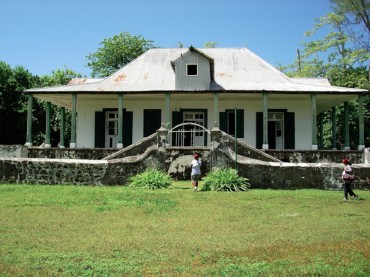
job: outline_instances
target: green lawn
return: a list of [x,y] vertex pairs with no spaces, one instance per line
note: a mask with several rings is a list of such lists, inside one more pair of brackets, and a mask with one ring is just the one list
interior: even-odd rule
[[46,186],[36,185],[0,185],[0,276],[222,276],[370,276],[370,191],[356,191],[361,199],[344,202],[342,191],[302,190],[289,191],[275,190],[253,190],[235,193],[217,192],[192,192],[190,182],[176,182],[173,189],[149,191],[132,189],[125,187]]

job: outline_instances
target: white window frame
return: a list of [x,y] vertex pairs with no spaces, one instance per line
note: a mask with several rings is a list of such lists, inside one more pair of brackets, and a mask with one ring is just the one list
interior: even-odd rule
[[[196,77],[199,76],[199,67],[197,63],[187,63],[186,66],[186,76],[192,77]],[[197,70],[197,74],[195,75],[189,75],[188,73],[188,69],[189,65],[195,65]]]

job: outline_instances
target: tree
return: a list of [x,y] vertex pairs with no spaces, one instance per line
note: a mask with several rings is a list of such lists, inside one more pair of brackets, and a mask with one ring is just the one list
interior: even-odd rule
[[347,34],[356,42],[356,48],[364,49],[369,52],[370,50],[370,42],[369,38],[370,32],[370,1],[366,0],[331,0],[332,7],[335,13],[339,15],[343,16],[344,19],[342,24],[345,29]]
[[[51,75],[40,76],[42,77],[32,75],[28,70],[20,66],[12,68],[4,62],[0,60],[0,144],[24,144],[26,137],[27,121],[28,99],[23,90],[36,87],[42,87],[60,85],[65,85],[73,78],[82,76],[68,68],[53,70]],[[33,103],[33,116],[32,121],[33,143],[38,144],[44,143],[45,135],[45,126],[46,102],[36,99]],[[56,107],[52,107],[51,130],[51,142],[55,147],[59,141],[60,111]],[[69,114],[67,111],[66,116],[66,138],[68,139],[70,131],[69,122]]]
[[[37,76],[36,79],[37,80],[33,86],[36,87],[44,87],[66,85],[74,78],[81,78],[83,75],[65,67],[63,69],[59,69],[52,71],[51,75],[44,75],[40,77]],[[41,100],[35,99],[33,106],[33,139],[36,144],[41,144],[45,139],[45,127],[46,121],[45,117],[46,111],[46,102]],[[51,111],[51,129],[50,138],[52,146],[57,146],[59,142],[60,138],[60,125],[61,113],[59,108],[55,106],[52,106]],[[70,139],[70,129],[71,116],[70,112],[66,109],[65,118],[65,140],[66,146]]]
[[206,42],[204,45],[205,48],[216,48],[218,43],[217,42],[209,41],[211,42]]
[[22,93],[24,89],[31,88],[34,82],[34,76],[21,66],[17,66],[13,69],[9,65],[2,61],[0,61],[0,134],[0,144],[23,144],[26,136],[27,101],[27,97]]
[[[319,30],[326,26],[331,29],[324,38],[307,42],[303,44],[304,48],[301,55],[299,49],[297,59],[293,64],[279,67],[289,76],[294,77],[327,77],[332,85],[370,89],[369,78],[369,73],[367,69],[370,58],[369,44],[370,38],[369,18],[370,10],[370,5],[368,1],[362,0],[331,0],[333,11],[321,18],[315,20],[314,28],[310,31],[305,33],[306,38],[310,38]],[[357,100],[349,102],[349,113],[350,136],[353,140],[358,140],[358,102]],[[368,95],[364,97],[365,117],[365,145],[370,145],[370,98]],[[325,147],[331,147],[331,112],[324,113],[324,143]],[[336,125],[338,141],[344,141],[344,130],[343,121],[344,115],[343,105],[337,108],[337,114],[338,124]]]
[[125,65],[129,63],[148,50],[154,48],[153,41],[147,40],[140,36],[134,36],[127,32],[124,32],[104,40],[100,43],[101,47],[95,52],[91,53],[86,57],[87,61],[87,66],[92,69],[91,77],[105,77],[110,75]]

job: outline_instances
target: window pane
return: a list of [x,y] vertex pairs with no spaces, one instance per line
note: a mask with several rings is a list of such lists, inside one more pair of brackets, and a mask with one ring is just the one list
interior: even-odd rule
[[190,76],[194,76],[198,75],[197,70],[197,65],[195,64],[188,64],[187,67],[187,75]]

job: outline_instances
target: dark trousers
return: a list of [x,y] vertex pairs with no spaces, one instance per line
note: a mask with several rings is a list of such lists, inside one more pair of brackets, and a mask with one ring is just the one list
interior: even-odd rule
[[355,196],[357,195],[353,192],[351,188],[352,184],[351,182],[349,183],[345,183],[343,184],[344,192],[344,196],[347,200],[348,198],[348,193],[351,196]]

